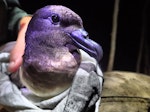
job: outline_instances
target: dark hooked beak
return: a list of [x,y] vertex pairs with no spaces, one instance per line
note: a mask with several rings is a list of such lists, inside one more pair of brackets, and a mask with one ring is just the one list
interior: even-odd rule
[[90,39],[89,40],[88,33],[83,29],[78,29],[80,30],[76,30],[71,33],[71,37],[75,45],[79,48],[83,50],[89,54],[89,55],[93,57],[98,61],[99,61],[101,60],[103,56],[103,52],[102,48],[99,44],[94,41]]

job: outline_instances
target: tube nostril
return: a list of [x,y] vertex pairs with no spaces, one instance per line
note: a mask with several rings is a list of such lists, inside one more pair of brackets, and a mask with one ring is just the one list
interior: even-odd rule
[[84,29],[80,29],[80,31],[85,38],[89,38],[88,31],[87,33]]

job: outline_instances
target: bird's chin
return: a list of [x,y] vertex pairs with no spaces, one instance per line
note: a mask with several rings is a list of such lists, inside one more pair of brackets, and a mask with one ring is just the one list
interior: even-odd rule
[[70,54],[71,52],[71,54],[77,63],[78,64],[80,64],[81,60],[81,55],[78,48],[72,44],[67,44],[65,45],[69,51]]
[[72,74],[72,72],[76,71],[78,68],[80,64],[81,60],[81,55],[78,49],[75,47],[69,44],[66,45],[66,46],[59,48],[51,48],[44,51],[46,52],[40,51],[43,53],[36,52],[38,53],[30,53],[28,57],[24,57],[23,66],[26,68],[34,68],[36,71],[41,72],[52,72],[60,73]]

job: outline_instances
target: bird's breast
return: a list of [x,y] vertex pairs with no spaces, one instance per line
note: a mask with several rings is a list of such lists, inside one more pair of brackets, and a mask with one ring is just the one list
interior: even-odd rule
[[24,58],[24,60],[22,68],[23,70],[22,78],[21,79],[24,85],[32,91],[33,91],[33,93],[39,96],[52,96],[64,91],[65,89],[69,88],[72,82],[74,76],[80,64],[79,62],[80,60],[77,61],[75,58],[73,51],[71,53],[70,50],[66,47],[60,47],[62,48],[58,48],[48,49],[44,51],[43,50],[38,52],[37,48],[36,51],[37,52],[29,51],[27,56],[25,53]]

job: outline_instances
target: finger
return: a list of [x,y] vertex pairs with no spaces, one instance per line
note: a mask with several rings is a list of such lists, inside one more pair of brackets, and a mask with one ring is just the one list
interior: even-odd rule
[[22,57],[24,53],[25,43],[24,42],[24,38],[25,34],[24,33],[23,35],[21,30],[20,33],[19,33],[17,41],[15,46],[12,50],[10,54],[10,63],[8,67],[8,70],[11,72],[16,72],[22,63]]
[[31,16],[27,16],[23,18],[22,18],[20,22],[20,29],[18,35],[17,41],[15,46],[12,50],[10,54],[10,63],[8,67],[8,70],[11,72],[16,72],[22,63],[22,59],[23,61],[22,57],[24,53],[25,45],[25,33],[27,29],[28,24],[31,19]]

